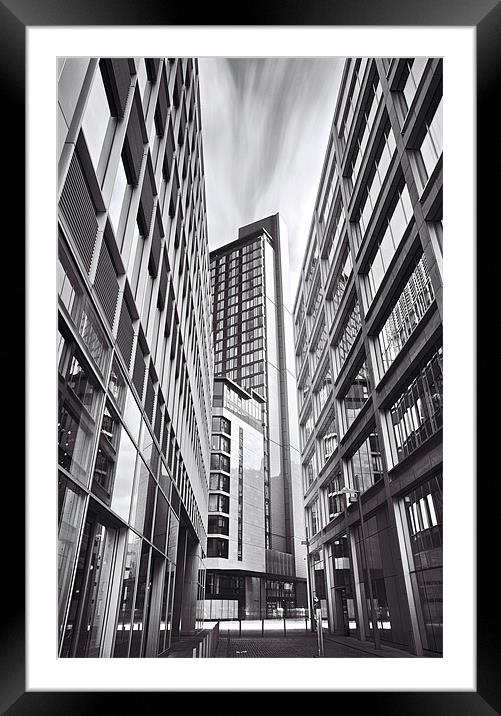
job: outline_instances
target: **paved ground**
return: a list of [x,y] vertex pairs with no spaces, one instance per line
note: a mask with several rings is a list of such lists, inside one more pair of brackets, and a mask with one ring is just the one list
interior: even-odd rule
[[[287,620],[286,624],[281,620],[248,621],[220,622],[219,641],[214,658],[318,658],[318,643],[317,634],[306,629],[306,623],[301,620]],[[394,648],[388,644],[382,644],[380,650],[375,650],[373,642],[361,641],[354,637],[334,635],[328,632],[325,623],[324,628],[324,658],[417,658],[408,652]],[[193,649],[198,650],[198,644],[216,627],[216,622],[206,622],[204,631],[192,636],[186,636],[173,643],[170,652],[163,655],[172,658],[193,658]]]
[[[318,644],[316,634],[296,634],[287,637],[271,636],[258,636],[242,635],[242,637],[236,637],[221,635],[217,651],[215,655],[216,658],[318,658]],[[333,637],[329,635],[324,635],[324,658],[414,658],[411,654],[384,645],[380,650],[376,651],[370,642],[364,643],[350,637]]]

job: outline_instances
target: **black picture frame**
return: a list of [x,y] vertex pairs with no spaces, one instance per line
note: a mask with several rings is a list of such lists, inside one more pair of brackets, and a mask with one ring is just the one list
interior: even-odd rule
[[[266,25],[465,26],[476,27],[477,49],[477,235],[490,236],[483,227],[499,200],[499,189],[489,167],[499,166],[498,132],[499,120],[493,109],[499,100],[499,69],[501,65],[501,6],[497,0],[477,0],[468,4],[461,0],[379,0],[370,4],[363,0],[319,0],[280,2],[258,0],[246,6],[245,24],[229,14],[223,6],[206,4],[197,11],[197,25]],[[123,0],[20,0],[0,0],[0,65],[3,106],[2,118],[4,143],[15,148],[15,156],[8,162],[4,154],[4,177],[9,180],[4,192],[4,247],[14,254],[15,266],[21,275],[25,254],[23,234],[25,168],[25,40],[27,27],[87,25],[191,25],[194,11],[185,4],[168,3],[161,0],[144,0],[134,3]],[[357,692],[355,705],[353,693],[337,692],[334,697],[338,708],[367,706],[373,712],[414,715],[448,714],[489,716],[501,710],[499,627],[496,623],[498,598],[493,577],[496,556],[491,555],[489,529],[496,521],[497,502],[488,483],[489,498],[482,500],[481,515],[477,512],[477,604],[482,606],[477,610],[477,692]],[[118,711],[117,696],[125,697],[129,708],[144,708],[145,693],[25,691],[25,644],[24,535],[18,525],[13,533],[5,524],[3,581],[4,603],[0,649],[0,711],[11,716],[30,714],[85,714]],[[19,280],[9,295],[9,302],[18,309],[6,316],[11,373],[13,351],[18,357],[17,373],[21,371],[22,362],[18,346],[31,350],[25,343],[24,329],[25,285]],[[20,473],[19,456],[24,454],[25,443],[16,451],[10,446],[10,437],[25,435],[20,427],[7,433],[9,445],[4,453],[16,456],[15,470],[4,470],[5,514],[16,504],[18,514],[23,511],[25,490]],[[20,379],[6,411],[13,425],[22,426],[25,420],[24,389],[19,390]],[[488,358],[478,354],[477,373],[482,375],[482,362]],[[491,466],[487,480],[495,478],[496,468]],[[485,442],[494,435],[487,430],[483,434]]]

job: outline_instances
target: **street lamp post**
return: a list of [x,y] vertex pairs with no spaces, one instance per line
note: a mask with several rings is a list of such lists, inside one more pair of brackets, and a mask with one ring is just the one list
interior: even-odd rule
[[373,593],[371,570],[369,562],[367,558],[366,545],[365,526],[361,502],[361,491],[344,487],[335,493],[335,495],[344,494],[356,495],[359,508],[359,513],[361,528],[361,535],[362,547],[366,566],[369,592],[369,597],[371,608],[373,630],[374,644],[375,649],[380,649],[381,647],[376,605]]
[[314,612],[312,592],[312,588],[310,570],[309,548],[308,527],[306,523],[305,528],[305,540],[302,540],[301,544],[306,546],[306,554],[307,568],[306,572],[307,578],[307,589],[308,605],[310,617],[310,630],[314,632]]

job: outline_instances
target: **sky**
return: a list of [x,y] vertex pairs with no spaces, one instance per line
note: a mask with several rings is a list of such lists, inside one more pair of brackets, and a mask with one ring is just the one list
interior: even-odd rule
[[209,246],[211,250],[237,238],[239,227],[278,212],[287,225],[289,240],[290,288],[292,301],[295,296],[336,102],[344,62],[342,58],[199,58],[203,148],[204,156]]

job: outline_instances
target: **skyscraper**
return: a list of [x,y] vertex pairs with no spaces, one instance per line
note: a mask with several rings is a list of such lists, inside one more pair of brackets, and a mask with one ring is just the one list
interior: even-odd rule
[[167,652],[173,636],[194,631],[203,621],[204,554],[206,542],[212,379],[212,358],[209,306],[209,269],[197,59],[162,58],[62,58],[58,67],[58,255],[59,259],[58,340],[59,396],[58,451],[59,473],[59,655],[65,657],[150,657]]
[[207,568],[206,613],[217,617],[223,601],[232,598],[231,616],[277,616],[306,606],[304,527],[300,487],[299,454],[292,345],[292,321],[288,293],[288,251],[286,230],[277,213],[239,229],[238,239],[212,252],[210,258],[215,372],[213,432],[209,503],[209,527]]
[[308,533],[311,582],[326,611],[331,632],[357,634],[360,639],[382,639],[421,655],[442,652],[442,60],[431,58],[351,58],[346,61],[332,125],[294,309],[296,358],[304,500]]

